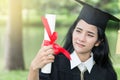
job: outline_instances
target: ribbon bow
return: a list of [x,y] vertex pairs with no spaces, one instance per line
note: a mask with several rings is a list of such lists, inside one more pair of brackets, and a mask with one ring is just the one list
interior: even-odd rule
[[57,32],[53,32],[53,35],[51,32],[47,19],[44,17],[42,17],[42,21],[45,28],[47,32],[50,39],[50,41],[48,40],[44,40],[44,44],[45,46],[52,45],[53,49],[54,49],[54,53],[57,55],[61,52],[62,53],[70,60],[71,59],[70,56],[69,52],[54,42],[57,40]]

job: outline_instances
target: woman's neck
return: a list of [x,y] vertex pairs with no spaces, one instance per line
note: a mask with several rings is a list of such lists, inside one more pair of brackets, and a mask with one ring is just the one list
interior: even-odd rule
[[77,53],[78,56],[81,61],[81,62],[85,62],[87,60],[91,57],[91,53]]

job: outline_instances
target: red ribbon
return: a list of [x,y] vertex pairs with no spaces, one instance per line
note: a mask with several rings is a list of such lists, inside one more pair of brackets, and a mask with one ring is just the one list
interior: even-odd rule
[[45,28],[47,32],[50,39],[50,41],[48,40],[44,40],[44,44],[45,46],[52,45],[54,50],[54,52],[57,56],[60,52],[62,53],[70,60],[71,59],[70,54],[69,52],[54,42],[57,40],[57,32],[53,32],[53,35],[51,32],[47,19],[44,17],[42,17],[42,21]]

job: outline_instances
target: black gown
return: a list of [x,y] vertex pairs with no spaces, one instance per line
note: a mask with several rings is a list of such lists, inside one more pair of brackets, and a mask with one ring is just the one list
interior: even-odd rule
[[[40,80],[80,80],[80,72],[78,68],[79,67],[75,67],[75,68],[71,70],[70,67],[70,62],[64,55],[60,54],[61,55],[57,55],[55,59],[55,61],[52,65],[52,70],[51,74],[45,74],[41,72],[41,71],[40,69],[39,74]],[[115,76],[115,74],[114,74],[110,71],[107,69],[102,68],[96,64],[95,63],[90,73],[87,71],[84,73],[84,80],[117,80]]]

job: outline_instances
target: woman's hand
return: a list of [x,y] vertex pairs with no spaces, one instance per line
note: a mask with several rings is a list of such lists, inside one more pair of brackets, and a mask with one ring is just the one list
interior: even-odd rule
[[55,57],[54,56],[54,51],[51,45],[49,46],[42,46],[41,48],[34,59],[33,60],[31,64],[31,67],[34,69],[32,70],[37,70],[45,66],[45,65],[49,63],[54,62]]

